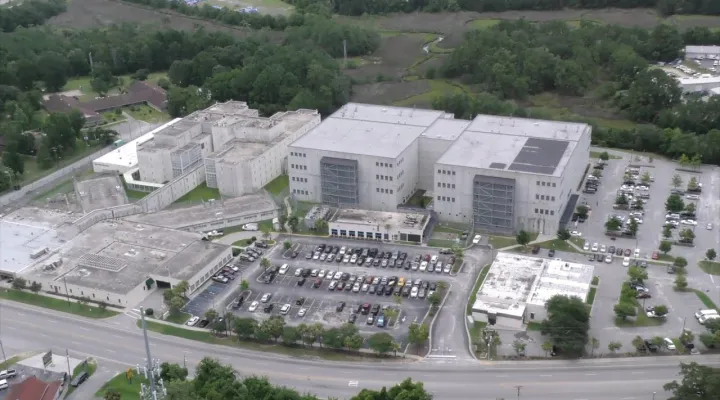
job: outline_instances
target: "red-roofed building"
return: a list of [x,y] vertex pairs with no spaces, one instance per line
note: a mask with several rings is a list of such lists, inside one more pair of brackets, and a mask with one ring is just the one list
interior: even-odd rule
[[11,386],[9,394],[5,398],[5,400],[55,400],[59,399],[62,392],[62,381],[45,382],[32,376],[21,383]]

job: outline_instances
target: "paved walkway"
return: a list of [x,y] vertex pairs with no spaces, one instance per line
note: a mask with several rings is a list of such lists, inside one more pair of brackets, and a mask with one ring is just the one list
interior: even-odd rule
[[108,363],[100,362],[99,361],[97,370],[94,374],[67,397],[68,400],[80,400],[101,399],[102,397],[95,396],[95,395],[107,381],[111,379],[116,375],[121,372],[121,370],[118,365],[108,365]]

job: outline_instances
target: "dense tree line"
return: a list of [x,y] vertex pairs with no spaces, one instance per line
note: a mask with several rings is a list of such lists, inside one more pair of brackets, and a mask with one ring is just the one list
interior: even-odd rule
[[[283,386],[276,386],[270,383],[266,377],[249,376],[240,378],[238,373],[230,366],[223,365],[215,359],[205,358],[197,365],[195,377],[187,381],[188,370],[176,364],[162,363],[162,378],[167,390],[166,400],[255,400],[259,399],[294,400],[320,400],[317,396],[311,393],[300,394],[296,390]],[[414,382],[409,378],[389,388],[384,387],[378,390],[363,389],[350,400],[432,400],[432,395],[425,390],[421,382]],[[103,395],[103,399],[118,399],[123,395],[110,388]]]
[[347,44],[347,53],[351,56],[358,56],[370,54],[379,47],[380,37],[377,32],[352,25],[344,25],[334,21],[322,10],[312,13],[296,13],[289,16],[239,12],[226,7],[222,8],[213,7],[207,4],[200,6],[189,5],[182,1],[172,0],[126,0],[135,3],[158,8],[172,9],[183,14],[209,20],[213,20],[227,25],[248,27],[254,29],[268,29],[276,31],[287,31],[289,41],[309,40],[322,48],[334,57],[343,57],[343,39]]
[[49,0],[47,1],[35,0],[21,2],[10,7],[0,8],[0,32],[11,32],[20,27],[29,27],[43,24],[46,20],[63,12],[66,11],[66,0]]
[[395,12],[403,12],[407,13],[416,11],[435,12],[463,10],[481,12],[498,12],[514,10],[550,11],[570,8],[577,9],[624,8],[645,8],[656,7],[660,13],[665,15],[678,14],[701,14],[716,15],[720,14],[720,3],[714,1],[692,0],[406,0],[390,0],[386,1],[370,0],[285,0],[289,3],[295,5],[298,10],[312,10],[325,9],[337,14],[357,16],[365,14],[383,14]]

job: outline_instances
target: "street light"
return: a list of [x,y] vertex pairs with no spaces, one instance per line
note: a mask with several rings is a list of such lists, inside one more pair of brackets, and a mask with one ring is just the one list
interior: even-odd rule
[[653,392],[652,396],[652,400],[656,399],[655,398],[656,392]]

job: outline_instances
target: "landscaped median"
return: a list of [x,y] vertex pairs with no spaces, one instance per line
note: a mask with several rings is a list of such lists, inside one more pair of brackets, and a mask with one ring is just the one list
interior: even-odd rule
[[[113,378],[105,383],[94,395],[98,398],[104,399],[113,398],[118,398],[122,400],[141,400],[139,395],[141,387],[141,384],[148,384],[147,379],[141,374],[136,374],[133,368],[131,376],[127,376],[127,372],[121,372]],[[120,397],[111,397],[106,394],[109,392],[119,393]]]
[[704,260],[706,261],[700,261],[698,264],[702,271],[710,275],[720,275],[720,262],[710,261]]
[[[466,312],[467,316],[472,316],[472,307],[476,299],[477,293],[481,286],[490,268],[490,264],[486,264],[481,270],[470,294],[468,302],[466,306]],[[483,330],[487,324],[484,322],[478,321],[474,321],[472,325],[468,325],[468,334],[470,338],[471,345],[475,347],[475,349],[479,349],[483,347],[482,338],[482,334]]]
[[58,311],[70,313],[85,317],[98,319],[111,317],[119,314],[118,312],[95,306],[88,305],[87,303],[82,303],[75,299],[67,300],[14,289],[0,289],[0,298],[8,300]]
[[[78,365],[74,368],[71,381],[81,373],[86,372],[89,377],[93,375],[97,369],[97,362],[92,358],[88,358],[83,362]],[[71,385],[70,384],[66,396],[69,397],[72,392],[78,388]]]

